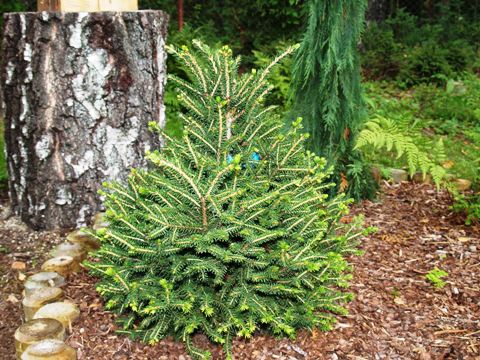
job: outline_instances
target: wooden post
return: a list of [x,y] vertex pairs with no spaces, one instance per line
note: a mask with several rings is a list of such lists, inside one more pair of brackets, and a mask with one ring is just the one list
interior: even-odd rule
[[116,12],[125,11],[138,11],[138,0],[99,0],[99,11],[118,11]]
[[75,12],[87,12],[110,11],[120,12],[121,11],[138,11],[138,0],[37,0],[37,7],[38,11]]
[[60,0],[37,0],[37,10],[40,11],[60,11]]
[[179,31],[181,31],[183,30],[184,22],[184,5],[183,0],[178,0],[177,6],[178,14],[178,21]]
[[9,175],[9,192],[13,211],[34,229],[73,228],[86,226],[93,215],[102,210],[102,202],[98,191],[104,181],[126,181],[132,168],[146,168],[145,150],[160,148],[160,138],[148,130],[148,122],[157,121],[162,127],[165,121],[163,99],[166,76],[166,56],[165,45],[168,16],[161,11],[142,11],[138,12],[94,12],[68,13],[50,12],[10,13],[5,15],[5,22],[1,74],[5,107],[5,137]]

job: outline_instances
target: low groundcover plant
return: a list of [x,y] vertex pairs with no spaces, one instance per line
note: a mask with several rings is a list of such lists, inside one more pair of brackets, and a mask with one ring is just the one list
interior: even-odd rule
[[126,186],[118,183],[105,184],[104,196],[109,227],[95,233],[102,243],[95,260],[88,265],[100,279],[97,290],[107,300],[106,307],[120,314],[123,332],[150,344],[171,335],[184,341],[190,354],[195,358],[205,359],[210,356],[208,352],[194,347],[190,339],[195,332],[203,332],[214,342],[223,344],[226,358],[231,359],[232,336],[251,337],[256,330],[294,337],[297,329],[329,329],[335,321],[335,314],[346,314],[342,304],[352,296],[342,290],[350,278],[350,268],[344,256],[355,252],[361,230],[360,221],[340,221],[348,212],[349,200],[342,195],[328,197],[330,169],[326,169],[324,160],[305,150],[304,144],[308,135],[302,131],[301,118],[285,131],[282,120],[270,115],[262,100],[270,89],[266,78],[273,66],[294,50],[290,48],[265,69],[238,76],[239,58],[234,58],[228,46],[215,50],[195,41],[195,51],[186,47],[169,49],[190,72],[190,82],[171,75],[170,80],[177,84],[179,97],[185,108],[182,117],[186,125],[181,139],[165,138],[166,146],[147,155],[152,164],[150,171],[133,170]]

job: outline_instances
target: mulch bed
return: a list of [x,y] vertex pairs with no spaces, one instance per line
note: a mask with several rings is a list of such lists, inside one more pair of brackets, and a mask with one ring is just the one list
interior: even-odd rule
[[[365,202],[355,208],[354,213],[364,213],[368,225],[376,226],[379,231],[362,240],[363,256],[350,258],[355,272],[351,288],[356,299],[347,305],[350,315],[338,318],[337,328],[329,332],[301,332],[295,341],[258,334],[249,340],[235,340],[233,351],[236,359],[244,360],[363,359],[480,359],[480,227],[465,227],[461,218],[450,211],[451,200],[448,194],[439,192],[427,185],[402,184],[401,186],[385,186],[379,202]],[[81,318],[73,325],[73,333],[66,342],[78,349],[78,359],[132,359],[189,360],[181,343],[167,339],[152,347],[137,343],[115,333],[114,316],[104,310],[101,298],[95,293],[95,280],[84,272],[69,279],[66,289],[67,297],[81,306]],[[62,234],[51,232],[38,233],[29,231],[14,217],[0,222],[0,285],[2,289],[0,304],[0,359],[14,359],[13,332],[20,325],[22,312],[20,300],[22,271],[10,269],[14,261],[26,262],[27,268],[26,275],[31,274],[55,243],[63,241]],[[443,289],[437,289],[425,280],[425,274],[435,267],[448,271],[447,284]],[[221,349],[211,345],[204,336],[197,335],[195,341],[197,345],[210,348],[215,359],[222,359]]]

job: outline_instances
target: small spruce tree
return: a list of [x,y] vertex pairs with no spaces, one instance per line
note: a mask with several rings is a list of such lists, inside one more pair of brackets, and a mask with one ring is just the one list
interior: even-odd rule
[[364,26],[365,13],[368,0],[310,0],[308,24],[300,47],[295,56],[293,68],[292,87],[294,94],[294,115],[303,117],[306,130],[311,135],[307,143],[309,149],[326,158],[329,165],[335,166],[334,179],[338,186],[334,191],[345,191],[355,199],[370,198],[374,195],[376,186],[369,168],[362,159],[361,153],[354,148],[357,135],[365,119],[365,106],[361,87],[357,45]]
[[164,149],[148,153],[154,168],[147,171],[133,170],[126,186],[117,183],[107,184],[104,193],[109,227],[95,233],[103,245],[89,266],[100,279],[97,289],[107,300],[106,307],[122,314],[123,331],[143,341],[153,343],[170,334],[185,342],[189,353],[195,358],[206,359],[210,354],[191,345],[191,335],[201,331],[215,342],[224,344],[225,357],[230,360],[232,336],[250,337],[258,328],[280,335],[294,336],[297,328],[329,329],[334,321],[334,314],[345,314],[342,303],[351,297],[342,290],[351,275],[344,255],[355,251],[360,225],[356,222],[347,224],[339,220],[348,212],[348,200],[342,195],[327,199],[326,191],[333,185],[325,181],[329,176],[324,160],[305,150],[304,143],[309,136],[303,132],[300,119],[288,131],[282,132],[283,122],[269,114],[269,108],[262,107],[262,100],[270,89],[265,79],[273,65],[294,50],[290,49],[262,71],[238,76],[239,58],[233,58],[228,46],[216,51],[196,41],[194,51],[187,48],[169,50],[190,70],[191,82],[169,76],[178,85],[179,97],[186,109],[182,116],[186,124],[182,139],[167,138]]

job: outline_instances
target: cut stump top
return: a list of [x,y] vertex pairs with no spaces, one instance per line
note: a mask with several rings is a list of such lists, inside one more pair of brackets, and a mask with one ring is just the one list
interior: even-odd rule
[[88,12],[111,11],[117,12],[138,11],[138,0],[37,0],[37,7],[38,11],[65,12]]

